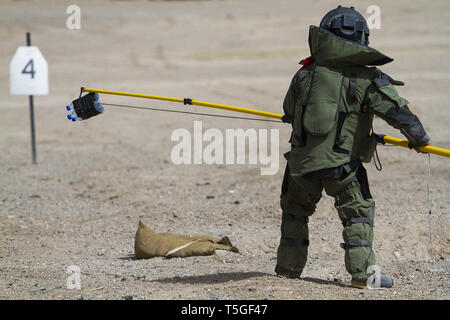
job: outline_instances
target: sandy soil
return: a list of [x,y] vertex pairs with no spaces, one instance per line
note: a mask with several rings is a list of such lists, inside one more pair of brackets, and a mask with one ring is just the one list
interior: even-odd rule
[[[448,159],[432,155],[430,184],[435,262],[431,262],[427,209],[428,156],[397,147],[379,147],[384,171],[378,173],[372,163],[367,165],[373,195],[376,201],[375,249],[379,266],[395,279],[395,287],[388,290],[359,290],[348,287],[350,278],[344,267],[340,223],[331,198],[324,197],[310,222],[310,256],[301,280],[289,280],[276,277],[274,271],[280,224],[279,193],[285,161],[275,176],[261,176],[258,165],[174,165],[169,157],[174,143],[169,140],[174,129],[185,128],[193,132],[193,120],[203,120],[203,128],[280,128],[280,155],[289,149],[290,127],[280,124],[110,108],[102,115],[85,122],[73,124],[66,120],[64,106],[78,96],[80,86],[181,97],[249,107],[280,113],[284,95],[301,58],[308,56],[307,33],[309,24],[318,24],[322,16],[336,5],[335,1],[303,1],[235,0],[213,1],[70,1],[81,6],[81,30],[68,30],[65,25],[67,4],[59,1],[8,1],[0,2],[0,196],[0,299],[121,299],[129,295],[136,299],[450,299],[449,272],[449,195],[450,175]],[[420,117],[435,146],[450,148],[449,122],[450,78],[450,1],[402,1],[379,1],[383,28],[372,32],[371,45],[395,59],[384,71],[408,84],[399,90]],[[242,253],[218,252],[215,256],[172,259],[134,260],[133,255],[134,236],[139,219],[158,232],[168,231],[187,234],[227,235]],[[28,98],[9,95],[8,65],[17,47],[25,43],[25,31],[32,31],[32,43],[38,45],[50,65],[50,96],[35,98],[38,165],[31,164]],[[102,101],[185,110],[183,105],[102,95]],[[67,268],[72,264],[81,268],[81,290],[70,290],[66,288]],[[399,137],[400,133],[378,119],[374,122],[376,131]],[[358,1],[357,9],[363,12],[374,1]]]

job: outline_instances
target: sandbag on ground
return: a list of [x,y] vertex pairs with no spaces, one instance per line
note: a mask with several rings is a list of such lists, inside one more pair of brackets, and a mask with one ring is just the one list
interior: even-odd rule
[[177,257],[202,256],[212,255],[217,250],[224,250],[239,253],[238,249],[232,245],[228,237],[218,238],[207,236],[190,236],[168,233],[156,233],[139,220],[139,225],[135,237],[135,244],[134,248],[136,258],[145,259],[156,257],[164,257],[168,258]]

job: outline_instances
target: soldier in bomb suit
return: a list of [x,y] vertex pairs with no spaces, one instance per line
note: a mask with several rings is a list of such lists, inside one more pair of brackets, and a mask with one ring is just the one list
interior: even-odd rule
[[[429,138],[419,120],[408,108],[408,101],[399,96],[395,86],[405,84],[395,80],[375,67],[391,62],[391,58],[368,46],[369,29],[364,17],[353,8],[339,6],[324,16],[319,26],[310,26],[309,41],[311,56],[301,62],[302,66],[293,78],[283,104],[284,114],[283,120],[292,124],[291,151],[285,154],[287,165],[282,185],[281,196],[282,219],[280,244],[278,248],[275,272],[280,276],[299,278],[306,263],[309,243],[308,224],[309,217],[313,214],[324,189],[327,194],[335,198],[335,205],[344,228],[342,247],[345,251],[345,268],[352,276],[352,286],[361,288],[366,287],[369,266],[375,265],[375,256],[372,248],[375,208],[375,203],[370,193],[366,171],[362,163],[371,161],[376,145],[376,137],[372,129],[373,116],[377,115],[405,135],[414,149],[428,144]],[[393,281],[388,275],[380,274],[381,287],[392,287]]]

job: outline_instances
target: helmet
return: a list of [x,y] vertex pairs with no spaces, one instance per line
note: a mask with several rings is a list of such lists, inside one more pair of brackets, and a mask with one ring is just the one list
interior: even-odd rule
[[369,29],[366,20],[359,12],[355,10],[353,6],[349,8],[339,5],[337,8],[330,11],[324,16],[320,23],[320,27],[329,31],[342,38],[368,46]]

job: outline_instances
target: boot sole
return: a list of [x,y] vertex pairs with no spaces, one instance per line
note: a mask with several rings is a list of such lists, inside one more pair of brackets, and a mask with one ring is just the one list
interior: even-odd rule
[[365,289],[367,288],[367,284],[366,281],[352,281],[351,283],[351,287],[352,287],[360,289]]
[[[360,289],[370,289],[367,285],[367,283],[362,281],[352,281],[351,283],[351,287],[352,287]],[[392,288],[393,285],[389,286],[381,286],[375,289],[387,289]]]

